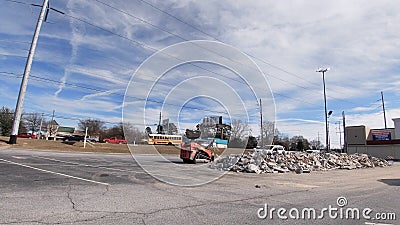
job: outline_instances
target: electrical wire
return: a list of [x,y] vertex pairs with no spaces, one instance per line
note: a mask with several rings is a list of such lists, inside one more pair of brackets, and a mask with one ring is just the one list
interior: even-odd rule
[[[143,43],[124,36],[96,25],[95,24],[74,16],[65,13],[61,13],[66,16],[102,30],[111,34],[127,40],[132,42],[143,47],[155,51],[159,51],[156,49]],[[166,30],[147,21],[133,15],[129,13],[98,0],[93,0],[95,1],[112,8],[120,12],[130,16],[140,21],[150,25],[165,32],[169,33],[169,34],[180,38],[186,40],[182,37]],[[269,74],[267,75],[283,82],[299,87],[305,90],[314,91],[306,87],[297,84],[292,82],[287,81],[276,76]],[[302,99],[298,99],[294,98],[278,93],[273,93],[277,95],[285,98],[303,102],[311,105],[315,105],[315,104],[305,101]],[[252,56],[252,57],[264,62],[269,65],[281,70],[286,73],[290,74],[290,72],[283,69],[275,66],[259,58]],[[354,103],[353,102],[328,96],[328,97],[342,101],[346,101],[350,103]],[[24,4],[30,4],[17,1],[7,0],[6,1]],[[196,28],[196,30],[200,31],[205,34],[211,37],[212,36]],[[191,25],[181,20],[179,20],[187,25]],[[208,72],[216,73],[213,71],[208,70]],[[171,14],[168,15],[178,19]],[[304,80],[304,78],[297,76],[299,78]],[[152,4],[148,4],[154,8]],[[294,73],[290,75],[296,76]],[[147,4],[149,2],[143,1]],[[29,5],[34,5],[33,3]],[[213,37],[214,39],[219,40]],[[198,67],[200,66],[194,65]],[[194,26],[191,27],[195,28]],[[241,81],[235,80],[241,82]],[[206,68],[201,68],[204,69]],[[217,74],[220,75],[222,74]],[[53,82],[55,81],[50,81]]]
[[[132,39],[125,36],[109,30],[99,26],[95,24],[88,21],[66,13],[56,10],[58,12],[65,16],[69,17],[76,20],[94,27],[103,31],[124,39],[129,41],[144,48],[149,49],[155,52],[159,50],[155,48],[141,42]],[[166,30],[147,21],[133,15],[122,10],[112,6],[108,4],[98,0],[93,0],[107,6],[122,13],[154,27],[168,33],[172,35],[180,38],[183,40],[187,40],[187,39]],[[265,73],[269,76],[286,83],[299,87],[314,93],[314,90],[308,88],[289,81],[287,81],[271,74]],[[192,63],[187,63],[193,66],[214,74],[242,83],[245,83],[241,80],[239,80],[228,77]],[[331,96],[327,96],[340,101],[345,101],[354,104],[356,104],[352,102],[347,100],[341,99],[336,98]],[[168,54],[167,55],[176,59],[180,61],[184,61],[178,57]],[[225,56],[221,55],[223,57],[235,62],[235,61]],[[303,99],[299,101],[305,102]],[[284,97],[289,98],[289,95]],[[213,53],[220,54],[212,51]],[[241,63],[240,61],[235,63]],[[258,58],[257,58],[259,60],[263,60]],[[299,77],[297,78],[304,79]],[[268,62],[264,62],[270,64]],[[282,94],[279,96],[283,96]],[[33,5],[35,4],[30,4]],[[287,72],[289,71],[284,71]],[[315,104],[310,104],[313,105]]]

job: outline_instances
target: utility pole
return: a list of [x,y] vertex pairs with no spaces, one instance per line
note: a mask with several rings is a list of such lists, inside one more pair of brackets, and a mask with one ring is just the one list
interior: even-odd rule
[[157,129],[157,133],[160,134],[161,134],[161,117],[162,119],[161,110],[159,116],[159,121]]
[[48,6],[49,0],[44,0],[40,14],[37,23],[33,38],[31,44],[26,64],[21,84],[18,98],[14,115],[14,120],[12,130],[9,141],[9,144],[16,144],[19,127],[20,119],[21,121],[22,108],[25,96],[26,88],[27,88],[28,80],[31,68],[36,47],[43,20],[45,16],[47,10],[46,10]]
[[55,111],[53,108],[51,123],[52,122],[54,121]]
[[41,114],[41,119],[39,131],[38,139],[41,139],[41,135],[43,122],[44,113]]
[[321,68],[316,71],[316,72],[320,72],[322,73],[323,83],[324,97],[324,101],[325,119],[325,124],[326,142],[326,149],[328,153],[330,151],[329,144],[329,133],[328,116],[327,107],[326,92],[325,75],[326,72],[330,70],[330,68],[323,69]]
[[383,91],[381,91],[381,96],[382,106],[383,110],[384,120],[385,129],[387,129],[386,115],[385,108],[384,100]]
[[54,142],[56,140],[55,133],[53,134],[53,130],[54,128],[53,127],[55,124],[54,118],[55,110],[53,110],[51,122],[49,123],[51,123],[50,128],[50,132],[51,130],[50,134],[53,135],[53,140]]
[[318,140],[317,144],[318,142],[318,147],[317,145],[318,150],[320,150],[320,146],[321,148],[320,143],[320,134],[318,130],[317,142]]
[[259,146],[263,147],[264,146],[263,139],[264,141],[263,134],[263,120],[262,105],[262,101],[261,99],[259,100],[260,104],[260,121],[261,127],[260,125],[261,131],[261,145]]
[[342,111],[343,125],[344,142],[344,144],[343,149],[344,147],[344,152],[347,153],[347,143],[346,130],[346,126],[345,113],[346,112]]

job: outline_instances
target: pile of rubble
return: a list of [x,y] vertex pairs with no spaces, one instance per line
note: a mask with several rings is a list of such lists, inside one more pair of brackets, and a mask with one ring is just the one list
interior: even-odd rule
[[209,166],[214,169],[240,172],[257,173],[284,173],[289,172],[304,173],[308,173],[312,171],[324,171],[338,169],[352,169],[376,167],[383,167],[391,165],[386,160],[369,156],[365,154],[358,154],[348,155],[345,153],[304,153],[300,152],[280,154],[271,154],[261,151],[256,151],[251,153],[239,155],[232,155],[221,157],[215,161]]

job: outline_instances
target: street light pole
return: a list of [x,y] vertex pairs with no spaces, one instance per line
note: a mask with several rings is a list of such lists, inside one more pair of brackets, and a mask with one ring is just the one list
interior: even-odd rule
[[326,69],[319,68],[316,72],[318,72],[322,73],[323,82],[324,98],[325,123],[326,142],[326,149],[328,153],[330,151],[329,146],[329,137],[328,118],[327,107],[326,92],[325,75],[326,72],[329,71],[330,68],[326,68]]

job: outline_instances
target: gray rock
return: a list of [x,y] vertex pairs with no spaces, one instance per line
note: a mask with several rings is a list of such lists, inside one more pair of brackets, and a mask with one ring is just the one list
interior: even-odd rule
[[350,170],[354,169],[375,167],[378,166],[380,167],[391,166],[386,160],[369,156],[365,154],[358,154],[348,155],[344,153],[330,153],[310,154],[301,152],[281,154],[266,154],[263,152],[253,152],[253,153],[238,155],[230,155],[218,158],[217,160],[210,164],[210,168],[221,170],[227,170],[238,172],[259,173],[286,173],[292,171],[298,173],[308,173],[314,170],[325,171],[336,169],[345,169]]

